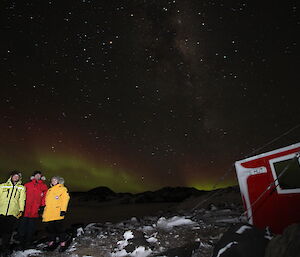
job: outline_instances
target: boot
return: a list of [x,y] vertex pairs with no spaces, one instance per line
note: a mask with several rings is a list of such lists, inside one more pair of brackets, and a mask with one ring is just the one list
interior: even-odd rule
[[50,241],[49,243],[48,241],[48,245],[42,250],[47,251],[53,251],[58,247],[59,243],[55,241]]
[[66,241],[60,242],[60,245],[59,252],[63,252],[67,250],[68,249],[70,245],[72,240],[68,240]]

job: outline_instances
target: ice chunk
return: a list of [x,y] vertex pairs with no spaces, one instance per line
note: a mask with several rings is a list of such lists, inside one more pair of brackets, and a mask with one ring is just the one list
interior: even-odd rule
[[168,230],[176,226],[182,226],[191,225],[195,225],[196,223],[189,219],[187,219],[184,217],[175,216],[169,219],[164,218],[166,217],[161,217],[157,222],[157,227]]
[[130,231],[126,231],[123,236],[124,236],[124,239],[127,240],[134,238],[134,236],[132,232],[133,231],[128,230]]

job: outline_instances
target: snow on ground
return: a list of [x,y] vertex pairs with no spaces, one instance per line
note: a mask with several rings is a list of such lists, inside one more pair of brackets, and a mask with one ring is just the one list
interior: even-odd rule
[[[133,257],[168,256],[168,250],[182,252],[177,256],[182,257],[207,257],[211,256],[214,245],[231,224],[230,221],[239,217],[240,213],[235,210],[213,208],[213,210],[200,209],[191,211],[169,212],[164,215],[158,216],[147,216],[140,219],[132,218],[115,224],[111,223],[93,223],[89,224],[84,228],[77,229],[77,235],[74,239],[69,249],[65,253],[51,252],[41,252],[38,250],[43,248],[43,245],[38,246],[36,250],[31,250],[14,252],[13,257],[26,257],[37,256],[54,257],[58,256],[79,257],[85,256],[100,257]],[[185,246],[191,244],[196,244],[200,245],[191,253],[186,252]],[[247,228],[245,227],[239,232],[241,233]]]
[[191,220],[184,217],[181,217],[175,216],[167,220],[165,217],[158,218],[160,219],[157,222],[157,227],[163,229],[167,230],[171,230],[172,228],[176,226],[191,225],[195,225],[196,223]]
[[29,250],[14,252],[12,256],[13,257],[21,257],[36,256],[41,256],[39,255],[43,252],[42,251],[33,249],[27,249]]
[[[125,232],[123,236],[125,240],[118,241],[117,244],[117,248],[114,252],[110,253],[112,257],[132,256],[133,257],[146,257],[150,255],[151,255],[152,251],[149,247],[144,246],[136,245],[134,250],[131,252],[127,252],[125,248],[134,237],[134,236],[131,230]],[[159,218],[156,224],[152,224],[153,230],[156,226],[159,229],[170,231],[173,227],[186,226],[192,226],[196,224],[196,223],[191,220],[184,217],[175,216],[168,219],[164,217]],[[159,241],[158,240],[153,234],[149,237],[146,236],[146,242],[150,243],[155,244]],[[133,219],[130,220],[133,222],[137,222],[137,220]],[[175,239],[179,237],[179,235],[175,235]],[[157,236],[157,233],[154,234]]]

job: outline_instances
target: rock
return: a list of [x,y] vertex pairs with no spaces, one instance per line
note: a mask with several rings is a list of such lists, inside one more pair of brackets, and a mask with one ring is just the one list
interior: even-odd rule
[[194,242],[187,244],[183,246],[171,249],[168,250],[158,255],[155,256],[173,257],[191,257],[194,251],[199,248],[200,243],[198,242]]
[[212,257],[264,257],[266,247],[269,241],[266,236],[266,231],[258,229],[248,224],[239,223],[239,224],[234,225],[227,230],[215,246]]
[[144,233],[140,231],[133,231],[133,235],[134,237],[128,240],[128,245],[124,248],[128,254],[129,253],[133,252],[136,249],[141,246],[143,246],[146,248],[144,249],[150,248],[150,243],[147,242]]
[[208,209],[211,211],[215,211],[219,209],[212,203],[210,203]]
[[296,224],[293,224],[286,228],[283,233],[282,235],[278,235],[273,238],[268,245],[266,249],[266,252],[265,257],[300,257],[300,223]]

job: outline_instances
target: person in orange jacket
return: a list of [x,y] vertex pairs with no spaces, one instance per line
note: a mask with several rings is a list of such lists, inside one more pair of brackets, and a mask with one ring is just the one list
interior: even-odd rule
[[[66,233],[64,233],[63,222],[66,214],[69,201],[70,197],[67,189],[64,185],[64,178],[57,176],[51,177],[51,188],[47,192],[45,202],[45,208],[43,214],[43,222],[47,223],[47,228],[49,235],[49,239],[48,246],[44,249],[50,251],[57,249],[56,248],[60,245],[59,251],[64,251],[66,247],[66,243],[67,239]],[[60,240],[56,241],[56,239],[57,238]]]

